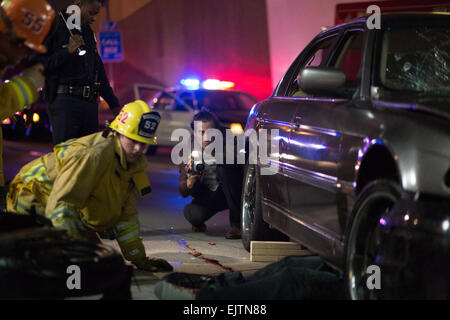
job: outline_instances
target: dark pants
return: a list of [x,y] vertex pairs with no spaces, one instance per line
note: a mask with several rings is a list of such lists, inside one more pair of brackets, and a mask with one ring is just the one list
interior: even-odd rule
[[[6,186],[0,186],[0,212],[5,209],[6,209],[6,198],[7,192],[8,190]],[[1,131],[1,127],[0,129]]]
[[345,299],[344,281],[338,275],[334,270],[327,266],[321,258],[317,256],[290,256],[267,266],[246,278],[239,272],[233,272],[225,273],[214,277],[197,292],[196,300],[291,300],[298,299],[302,300],[315,299]]
[[49,107],[50,122],[52,126],[53,144],[55,145],[70,139],[85,136],[94,133],[98,131],[98,105],[97,101],[88,101],[76,97],[58,94],[54,102]]
[[241,223],[240,212],[243,177],[243,167],[235,165],[234,166],[218,165],[217,168],[217,175],[220,186],[216,191],[211,191],[205,185],[201,186],[202,190],[199,196],[195,197],[191,203],[186,205],[184,209],[184,216],[192,225],[196,226],[200,225],[217,213],[226,209],[230,211],[229,219],[231,227],[240,227]]

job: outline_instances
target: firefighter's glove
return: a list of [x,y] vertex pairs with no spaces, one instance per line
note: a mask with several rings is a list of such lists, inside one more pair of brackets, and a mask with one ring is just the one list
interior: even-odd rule
[[26,78],[38,89],[44,86],[45,79],[43,74],[44,68],[42,64],[37,64],[33,66],[28,68],[23,71],[23,76]]
[[173,268],[167,261],[162,259],[145,257],[144,259],[141,259],[133,262],[138,268],[139,269],[152,272],[168,272],[173,270]]

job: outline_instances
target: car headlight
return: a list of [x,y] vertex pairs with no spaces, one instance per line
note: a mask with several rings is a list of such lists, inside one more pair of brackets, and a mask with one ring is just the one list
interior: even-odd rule
[[243,129],[241,124],[237,123],[232,123],[230,126],[230,130],[231,130],[233,134],[238,135],[242,134],[243,133]]
[[40,117],[39,114],[35,113],[33,115],[33,122],[37,123],[38,122],[40,121]]

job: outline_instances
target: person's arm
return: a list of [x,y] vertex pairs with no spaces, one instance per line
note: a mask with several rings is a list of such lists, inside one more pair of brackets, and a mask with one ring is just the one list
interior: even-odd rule
[[35,58],[36,60],[44,65],[46,76],[51,75],[58,71],[61,67],[69,62],[71,57],[76,53],[78,48],[86,44],[85,43],[81,35],[77,34],[71,36],[64,22],[59,18],[50,36],[46,39],[45,44],[48,51],[44,54],[38,54]]
[[65,155],[69,150],[70,146],[67,144],[55,150],[55,155],[59,161],[58,165],[61,168],[54,182],[53,187],[48,199],[45,212],[46,217],[52,221],[53,225],[57,228],[68,230],[69,234],[73,236],[82,238],[82,235],[86,229],[85,225],[81,222],[80,213],[92,191],[97,185],[106,168],[104,164],[103,154],[90,152],[88,149],[71,150],[72,156]]
[[50,54],[40,56],[39,61],[44,63],[46,74],[48,75],[55,72],[62,66],[66,63],[71,56],[69,52],[68,47],[64,47],[60,46],[62,47],[57,48]]
[[14,113],[22,110],[25,106],[30,105],[36,101],[38,97],[37,88],[42,86],[44,81],[41,71],[41,67],[37,66],[25,70],[22,77],[17,76],[0,86],[0,120],[13,115]]
[[199,175],[193,175],[186,173],[184,164],[181,164],[179,168],[179,188],[178,186],[179,192],[183,198],[185,198],[189,196],[193,196],[194,197],[199,194],[200,188],[201,188],[200,177]]
[[135,263],[145,260],[146,256],[145,249],[139,234],[140,228],[140,224],[138,218],[138,213],[136,208],[137,194],[134,189],[129,191],[129,195],[127,200],[120,220],[115,227],[117,235],[117,241],[125,258],[126,259]]
[[[36,60],[44,65],[46,75],[52,74],[58,70],[62,66],[67,63],[67,62],[72,55],[69,51],[69,41],[66,40],[66,36],[64,36],[67,31],[61,29],[65,27],[62,21],[58,21],[56,28],[44,43],[47,48],[47,53],[43,54],[38,54],[35,58]],[[72,47],[76,44],[72,39]]]
[[152,272],[165,271],[170,271],[173,269],[167,261],[160,259],[151,258],[147,257],[140,233],[140,224],[138,218],[138,213],[136,208],[137,198],[137,191],[133,186],[129,191],[129,195],[123,210],[122,216],[120,220],[116,225],[115,228],[117,236],[117,241],[125,258],[130,261],[140,269]]
[[116,116],[119,114],[121,107],[119,101],[115,95],[111,87],[108,79],[106,73],[103,63],[99,55],[97,53],[96,59],[97,69],[99,73],[98,75],[99,77],[98,81],[100,82],[100,90],[99,94],[108,104],[113,115]]

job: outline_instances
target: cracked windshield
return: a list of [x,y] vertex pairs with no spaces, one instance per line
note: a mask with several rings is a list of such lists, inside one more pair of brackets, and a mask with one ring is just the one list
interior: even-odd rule
[[383,84],[390,89],[423,93],[434,96],[439,95],[448,95],[450,91],[450,30],[446,27],[430,25],[426,26],[421,25],[413,28],[409,27],[388,27],[384,34],[380,76]]

